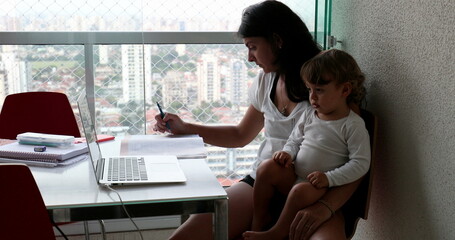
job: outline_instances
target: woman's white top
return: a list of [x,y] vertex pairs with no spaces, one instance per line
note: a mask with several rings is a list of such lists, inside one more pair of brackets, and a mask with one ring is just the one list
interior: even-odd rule
[[369,135],[362,118],[351,110],[349,115],[341,119],[330,121],[321,120],[317,115],[315,110],[311,108],[302,113],[301,117],[289,138],[283,150],[287,152],[295,159],[294,164],[296,173],[299,177],[299,181],[305,181],[308,174],[315,171],[323,171],[328,178],[330,187],[343,185],[355,181],[364,175],[369,169],[371,156]]
[[273,153],[282,149],[299,118],[304,110],[310,107],[308,101],[303,101],[297,104],[289,116],[285,116],[278,110],[270,97],[276,73],[265,73],[261,71],[253,83],[249,90],[249,100],[252,106],[258,111],[263,113],[264,119],[264,132],[265,138],[261,144],[258,152],[257,159],[253,165],[252,171],[250,174],[254,180],[256,177],[256,172],[257,168],[262,161],[271,158]]

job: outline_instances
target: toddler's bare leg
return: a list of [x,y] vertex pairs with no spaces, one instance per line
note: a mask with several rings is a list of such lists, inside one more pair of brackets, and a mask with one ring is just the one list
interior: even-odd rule
[[[226,190],[228,197],[228,214],[229,220],[228,225],[229,239],[234,239],[250,228],[252,219],[253,209],[253,188],[244,182],[240,182],[235,184],[228,188]],[[212,220],[213,222],[212,214],[194,214],[174,232],[170,238],[172,240],[177,240],[186,239],[190,240],[195,239],[213,239],[212,226]]]
[[266,226],[270,223],[271,219],[269,208],[273,196],[278,192],[287,195],[294,183],[296,178],[293,168],[286,168],[276,163],[272,160],[266,160],[258,167],[254,189],[254,206],[252,228],[253,231],[263,231]]
[[270,230],[263,232],[246,232],[243,236],[247,239],[285,239],[289,234],[290,226],[297,212],[302,209],[314,203],[324,195],[327,189],[318,189],[309,183],[300,183],[294,186],[291,190],[288,196],[286,203],[278,221]]

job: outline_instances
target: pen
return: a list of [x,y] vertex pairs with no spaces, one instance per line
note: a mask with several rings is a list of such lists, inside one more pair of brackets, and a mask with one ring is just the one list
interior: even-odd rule
[[[165,115],[159,103],[157,102],[156,101],[159,110],[160,112],[161,118],[164,118]],[[170,127],[169,123],[166,122],[166,126],[170,131]]]

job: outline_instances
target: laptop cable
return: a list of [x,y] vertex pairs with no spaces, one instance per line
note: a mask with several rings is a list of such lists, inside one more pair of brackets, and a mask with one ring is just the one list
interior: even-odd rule
[[120,195],[117,191],[107,184],[103,184],[103,186],[107,188],[113,192],[116,193],[122,205],[122,207],[125,213],[133,224],[138,232],[139,232],[141,240],[144,240],[143,235],[141,230],[137,225],[136,223],[130,215],[126,208],[126,207]]
[[58,231],[65,240],[68,240],[68,238],[65,234],[60,228],[54,221],[52,218],[50,219],[53,225]]

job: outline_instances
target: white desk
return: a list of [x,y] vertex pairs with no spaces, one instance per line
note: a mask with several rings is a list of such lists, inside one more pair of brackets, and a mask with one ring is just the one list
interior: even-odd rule
[[[214,216],[214,233],[215,239],[228,239],[227,224],[227,195],[207,165],[204,159],[185,159],[180,161],[181,166],[187,178],[187,182],[174,184],[164,184],[133,186],[122,186],[114,187],[120,194],[129,212],[132,217],[140,217],[187,214],[213,212]],[[81,221],[107,219],[128,218],[123,210],[118,196],[113,192],[97,184],[94,173],[90,165],[89,159],[69,166],[52,168],[30,167],[37,183],[50,216],[57,222]],[[119,140],[101,144],[103,154],[113,153],[113,149],[119,150]]]

